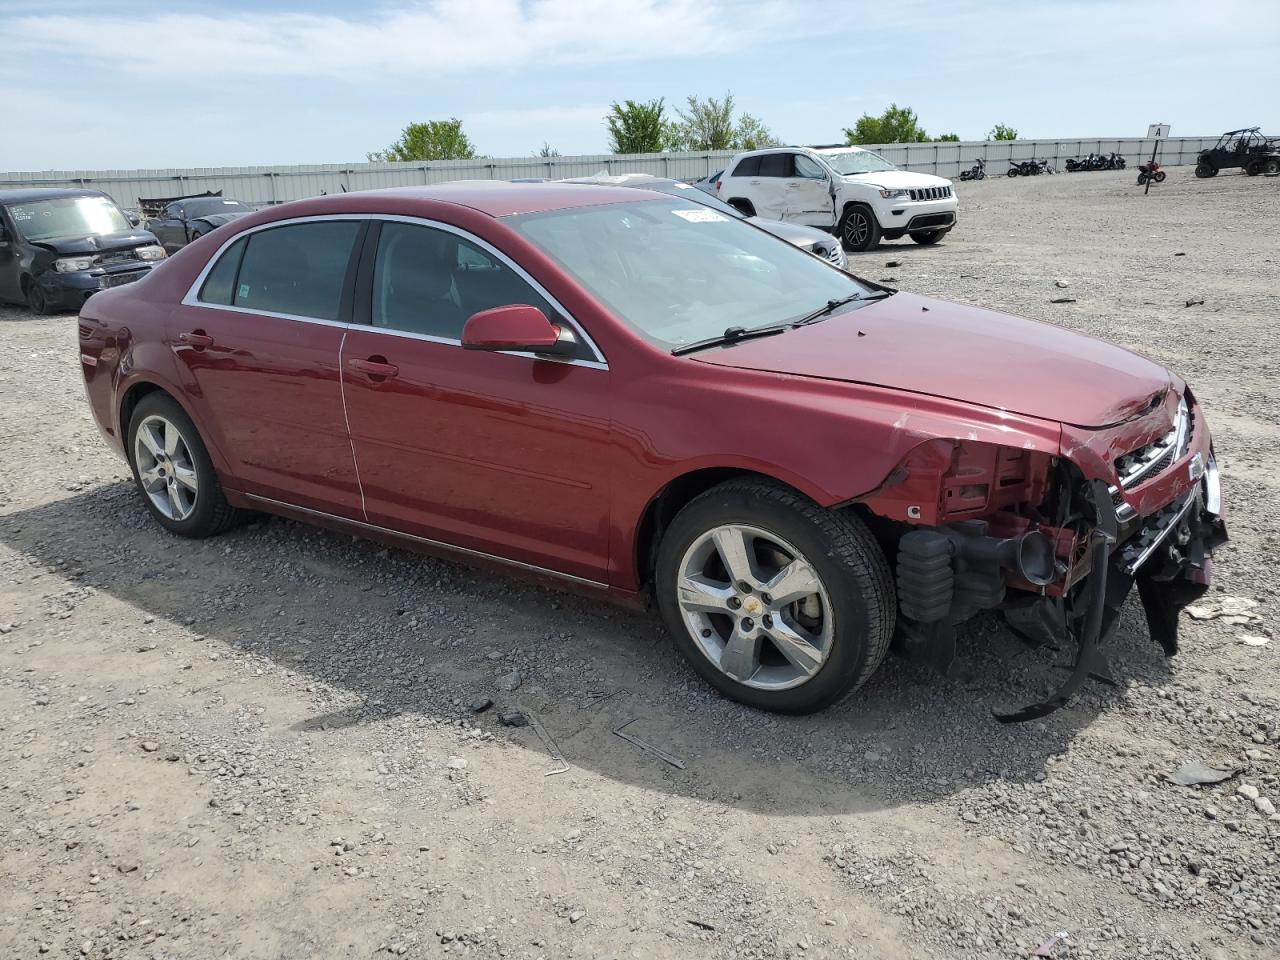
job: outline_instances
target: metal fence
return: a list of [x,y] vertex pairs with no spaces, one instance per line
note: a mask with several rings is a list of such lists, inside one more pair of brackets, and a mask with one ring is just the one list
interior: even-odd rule
[[[733,151],[714,152],[513,158],[401,163],[370,163],[145,170],[91,170],[0,173],[0,189],[27,187],[82,187],[104,191],[125,208],[135,208],[139,197],[179,196],[211,190],[259,206],[329,193],[426,184],[462,179],[559,178],[589,176],[602,171],[612,174],[643,173],[692,181],[724,168]],[[953,177],[982,156],[990,173],[1002,174],[1001,165],[1012,159],[1047,159],[1060,169],[1068,157],[1117,152],[1131,165],[1150,155],[1153,141],[1142,139],[1094,139],[939,142],[869,146],[902,169]],[[1217,142],[1215,138],[1174,138],[1161,142],[1159,157],[1165,165],[1191,164],[1200,150]]]

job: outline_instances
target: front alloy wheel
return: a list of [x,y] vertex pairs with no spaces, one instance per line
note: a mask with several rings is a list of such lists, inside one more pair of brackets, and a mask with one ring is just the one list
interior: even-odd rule
[[840,239],[847,251],[868,251],[878,246],[881,238],[881,228],[873,213],[867,207],[853,206],[845,213],[840,225]]
[[724,674],[748,687],[765,690],[783,690],[803,684],[817,673],[830,653],[833,631],[832,607],[828,592],[817,573],[796,547],[774,534],[750,525],[724,524],[705,532],[690,545],[682,559],[677,595],[685,626],[701,653]]
[[768,480],[742,478],[715,486],[686,504],[663,533],[654,577],[657,602],[677,649],[704,679],[730,698],[758,708],[788,713],[813,713],[849,695],[867,680],[885,655],[893,629],[896,605],[887,560],[869,531],[851,511],[827,510],[793,489]]

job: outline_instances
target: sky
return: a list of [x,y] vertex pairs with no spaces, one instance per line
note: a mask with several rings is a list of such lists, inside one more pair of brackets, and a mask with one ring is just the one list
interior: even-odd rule
[[1010,124],[1025,138],[1141,137],[1151,122],[1170,122],[1173,136],[1205,136],[1253,124],[1280,136],[1280,0],[639,0],[223,0],[108,5],[87,0],[0,0],[0,171],[198,167],[363,161],[367,152],[383,148],[411,121],[458,117],[480,153],[496,157],[529,156],[546,142],[565,154],[608,152],[604,117],[612,101],[733,95],[740,108],[762,119],[783,143],[833,143],[864,113],[878,114],[892,102],[914,108],[927,132],[981,140],[995,122]]

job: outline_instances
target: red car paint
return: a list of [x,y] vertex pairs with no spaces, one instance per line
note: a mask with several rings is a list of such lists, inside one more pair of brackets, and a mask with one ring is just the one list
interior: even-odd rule
[[[500,218],[507,214],[638,200],[641,190],[553,184],[457,184],[325,197],[274,207],[234,221],[186,247],[138,283],[95,295],[81,312],[80,345],[91,410],[108,441],[123,454],[121,412],[133,390],[159,387],[178,399],[201,432],[230,503],[289,515],[430,551],[516,567],[623,601],[639,600],[662,507],[730,472],[754,472],[787,483],[826,507],[859,501],[873,513],[917,524],[990,513],[1015,489],[1034,491],[1052,457],[1067,456],[1089,477],[1116,483],[1114,459],[1169,430],[1184,385],[1161,367],[1116,347],[1043,324],[903,293],[813,326],[680,358],[642,339]],[[420,217],[456,226],[500,249],[558,299],[598,346],[608,366],[584,366],[382,336],[369,327],[299,323],[180,302],[221,242],[259,224],[292,218],[344,214]],[[1210,438],[1202,413],[1193,403],[1196,431],[1183,459],[1125,496],[1144,515],[1193,487],[1188,461],[1208,455]]]

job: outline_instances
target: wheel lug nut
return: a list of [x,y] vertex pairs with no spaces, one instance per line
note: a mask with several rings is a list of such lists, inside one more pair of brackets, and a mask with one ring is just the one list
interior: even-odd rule
[[712,630],[704,628],[701,632],[702,638],[710,638],[712,634]]
[[743,581],[738,584],[738,588],[741,592],[746,593],[752,593],[752,589],[751,585],[744,581]]
[[732,609],[736,609],[740,608],[742,603],[740,599],[736,597],[730,597],[728,600],[728,606]]
[[741,622],[741,628],[745,631],[751,631],[754,627],[754,622],[749,618],[744,618]]
[[772,628],[773,624],[773,618],[769,615],[765,614],[762,618],[762,625],[767,628]]
[[771,595],[767,593],[763,593],[761,597],[762,602],[767,605],[771,605],[773,602]]

